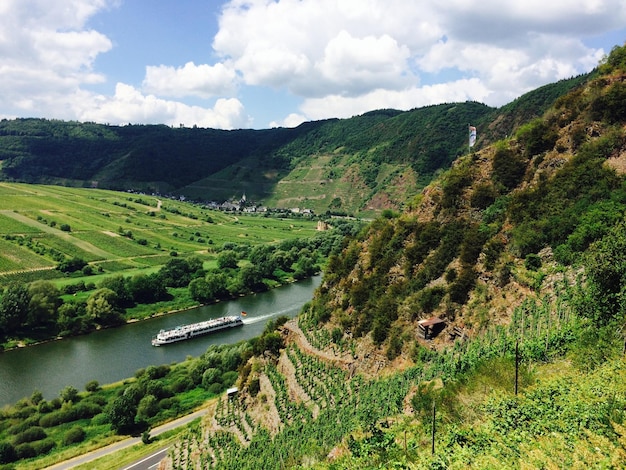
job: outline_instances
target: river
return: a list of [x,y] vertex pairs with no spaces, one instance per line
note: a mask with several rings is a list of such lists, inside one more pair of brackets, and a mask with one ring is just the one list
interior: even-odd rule
[[[313,293],[322,280],[320,275],[310,279],[279,287],[266,292],[188,310],[89,334],[0,353],[0,406],[14,403],[24,397],[29,397],[34,390],[40,390],[47,400],[56,397],[65,386],[71,385],[81,391],[90,380],[96,380],[101,384],[116,382],[133,376],[138,369],[153,365],[169,364],[183,361],[189,356],[199,357],[211,345],[237,342],[259,336],[270,319],[283,315],[291,318],[297,315],[305,303],[312,299]],[[159,347],[151,346],[150,340],[159,330],[227,315],[238,314],[244,310],[247,314],[244,318],[244,326],[181,342]]]

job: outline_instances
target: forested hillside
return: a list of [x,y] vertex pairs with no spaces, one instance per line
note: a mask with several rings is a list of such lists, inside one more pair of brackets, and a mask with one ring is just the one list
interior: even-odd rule
[[196,128],[172,128],[162,125],[135,125],[117,126],[38,119],[1,120],[0,125],[0,179],[7,181],[56,184],[124,190],[129,189],[187,196],[199,200],[212,200],[220,202],[243,193],[251,200],[276,207],[301,207],[323,212],[328,210],[353,214],[374,214],[384,209],[399,209],[428,184],[436,173],[467,151],[467,124],[478,126],[480,146],[511,133],[512,127],[539,115],[560,96],[579,84],[584,76],[539,88],[498,110],[472,102],[437,105],[404,112],[393,110],[378,110],[348,119],[308,122],[294,129],[240,130],[226,131]]
[[[329,468],[623,468],[626,464],[624,337],[626,269],[626,46],[615,48],[593,77],[557,100],[542,116],[520,126],[509,136],[457,160],[450,169],[436,179],[399,216],[388,211],[347,243],[341,254],[331,256],[321,287],[298,319],[279,329],[284,344],[252,359],[240,371],[241,397],[232,401],[220,401],[202,427],[193,428],[168,457],[172,468]],[[419,321],[428,320],[442,329],[421,330]]]

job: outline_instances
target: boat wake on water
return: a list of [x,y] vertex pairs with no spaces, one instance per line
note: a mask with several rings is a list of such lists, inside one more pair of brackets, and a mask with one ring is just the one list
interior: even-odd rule
[[258,323],[280,315],[288,313],[294,310],[294,308],[300,307],[295,305],[294,306],[288,307],[279,311],[274,312],[267,314],[251,318],[247,318],[244,314],[242,317],[244,325]]

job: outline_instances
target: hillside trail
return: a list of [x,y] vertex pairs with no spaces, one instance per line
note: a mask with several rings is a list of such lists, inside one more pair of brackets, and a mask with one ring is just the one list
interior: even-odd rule
[[316,357],[341,368],[347,370],[352,369],[356,362],[354,359],[340,356],[329,351],[321,350],[311,345],[299,326],[296,319],[292,319],[284,324],[283,327],[286,333],[286,343],[294,342],[300,350],[308,354]]

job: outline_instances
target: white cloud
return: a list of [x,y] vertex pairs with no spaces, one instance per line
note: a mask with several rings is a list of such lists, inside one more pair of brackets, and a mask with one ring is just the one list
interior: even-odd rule
[[[238,93],[255,103],[255,94],[272,87],[276,97],[289,94],[290,102],[301,100],[301,108],[284,112],[288,116],[271,125],[293,126],[310,119],[350,116],[378,108],[407,109],[442,102],[477,100],[497,107],[538,86],[590,70],[609,51],[585,45],[585,39],[626,28],[626,2],[620,0],[529,0],[522,2],[491,0],[231,0],[223,4],[218,18],[219,28],[207,53],[184,64],[163,63],[139,64],[145,75],[134,80],[116,77],[97,68],[97,57],[118,52],[109,37],[91,27],[89,22],[100,12],[125,5],[119,0],[0,0],[0,117],[38,116],[117,123],[165,123],[227,128],[247,127],[253,124]],[[90,91],[94,84],[121,82],[109,96]],[[217,58],[214,63],[206,63],[205,57]],[[199,100],[214,99],[212,106]]]
[[463,79],[454,82],[421,86],[399,91],[378,89],[357,97],[347,97],[336,95],[305,100],[301,108],[308,119],[316,120],[334,117],[346,118],[362,114],[370,110],[388,108],[403,110],[448,102],[461,102],[472,100],[484,102],[488,99],[491,92],[486,86],[477,79]]
[[[444,101],[450,102],[460,98],[482,101],[495,106],[502,105],[527,91],[547,83],[588,71],[595,66],[606,51],[585,46],[582,39],[626,27],[626,3],[621,0],[531,0],[525,2],[502,2],[498,0],[423,0],[419,2],[396,0],[232,0],[223,7],[219,22],[220,28],[213,42],[214,50],[225,60],[231,61],[246,84],[285,88],[304,100],[300,110],[309,119],[334,116],[346,116],[380,107],[396,107],[403,109]],[[437,85],[425,79],[449,74],[463,79]]]
[[307,118],[301,114],[295,113],[290,113],[285,119],[280,122],[274,121],[270,123],[270,128],[283,127],[293,128],[298,126],[307,120]]
[[[130,85],[118,83],[113,97],[97,96],[91,97],[90,106],[82,106],[75,111],[80,114],[80,120],[87,121],[106,122],[112,124],[141,123],[161,123],[177,126],[182,124],[188,127],[195,126],[228,129],[250,127],[250,118],[245,114],[243,105],[236,99],[218,99],[213,109],[187,105],[181,102],[165,100],[152,95],[145,95],[140,91]],[[82,98],[90,99],[88,95]]]
[[177,68],[163,65],[146,67],[146,75],[142,86],[147,92],[172,97],[196,96],[206,98],[228,94],[232,94],[235,88],[236,74],[234,70],[221,63],[212,66],[204,64],[196,65],[192,62],[188,62],[182,67]]
[[0,105],[4,115],[45,115],[66,118],[76,118],[65,113],[72,107],[68,101],[82,85],[103,82],[104,76],[92,69],[96,56],[111,49],[111,41],[100,33],[84,28],[86,20],[93,14],[107,5],[106,0],[67,0],[53,3],[43,0],[3,0],[0,12],[0,81],[2,88],[0,95]]

